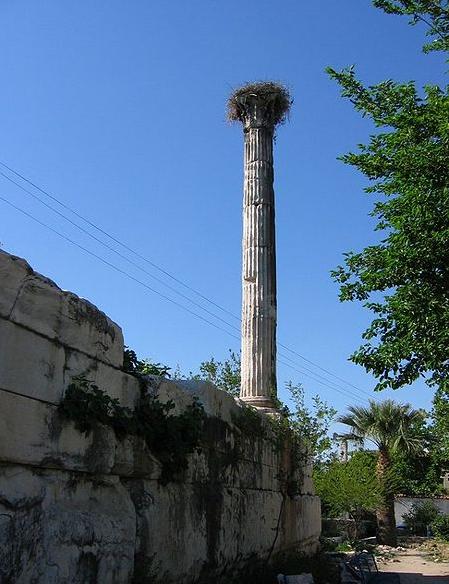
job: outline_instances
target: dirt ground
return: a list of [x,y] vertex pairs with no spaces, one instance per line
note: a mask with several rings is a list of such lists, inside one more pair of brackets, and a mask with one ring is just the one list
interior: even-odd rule
[[394,572],[400,575],[401,584],[449,584],[449,545],[444,544],[442,545],[429,541],[412,544],[402,547],[386,549],[384,557],[377,558],[379,570],[386,572]]

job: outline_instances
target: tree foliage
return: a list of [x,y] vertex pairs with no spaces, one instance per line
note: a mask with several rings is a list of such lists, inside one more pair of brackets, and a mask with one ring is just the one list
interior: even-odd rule
[[376,474],[377,457],[375,453],[366,451],[358,451],[353,453],[347,462],[341,462],[334,459],[320,464],[315,467],[313,475],[316,492],[321,497],[324,513],[330,517],[338,517],[347,512],[357,523],[366,512],[374,512],[381,502],[381,489]]
[[317,395],[312,397],[312,407],[310,408],[306,405],[304,387],[300,384],[294,384],[290,381],[285,385],[290,394],[294,406],[293,410],[288,411],[291,426],[301,438],[302,443],[306,445],[307,449],[316,460],[322,458],[331,446],[331,440],[328,433],[329,428],[337,413],[335,409]]
[[408,527],[413,534],[418,535],[427,535],[427,529],[437,517],[440,513],[432,501],[421,501],[423,502],[414,503],[408,512],[403,515],[404,524]]
[[433,401],[433,408],[431,413],[432,425],[432,433],[440,463],[441,468],[449,469],[449,388],[445,387],[439,387],[436,392]]
[[235,396],[239,396],[240,386],[240,356],[229,349],[229,356],[221,362],[212,357],[208,360],[201,362],[198,373],[189,375],[194,379],[208,381],[215,385],[217,388],[227,392]]
[[433,406],[426,423],[424,420],[415,422],[413,430],[423,446],[417,452],[411,453],[401,450],[395,452],[392,456],[392,472],[395,477],[398,493],[414,496],[430,496],[440,494],[444,492],[442,480],[442,471],[449,468],[449,391],[439,387],[434,394]]
[[378,403],[371,400],[368,406],[353,406],[348,408],[348,412],[337,420],[349,427],[349,432],[344,436],[349,440],[362,443],[367,439],[373,442],[377,446],[379,453],[376,472],[381,488],[382,497],[381,502],[376,509],[379,542],[388,545],[396,545],[396,530],[394,510],[394,495],[397,490],[397,486],[392,469],[392,457],[395,452],[417,453],[423,446],[421,436],[416,432],[416,428],[422,421],[425,415],[422,411],[413,409],[409,404],[398,404],[391,400]]
[[438,515],[434,520],[431,525],[433,533],[434,533],[435,537],[444,541],[449,542],[449,515]]
[[[304,388],[301,384],[290,381],[286,383],[286,388],[291,397],[293,407],[289,408],[276,398],[278,409],[288,420],[289,427],[298,435],[312,457],[319,458],[330,448],[331,442],[328,433],[331,422],[335,418],[337,411],[317,395],[313,396],[311,408],[306,403]],[[238,397],[240,389],[240,365],[240,356],[230,350],[228,358],[221,361],[212,357],[208,360],[201,363],[199,367],[199,372],[190,376],[194,379],[210,381],[218,388]]]
[[[430,384],[446,384],[449,372],[449,126],[449,89],[429,85],[419,92],[413,82],[397,83],[390,80],[367,87],[357,79],[353,67],[339,72],[329,68],[328,72],[340,85],[343,96],[351,101],[358,112],[371,119],[376,128],[368,144],[359,146],[358,151],[343,156],[341,160],[359,170],[371,181],[366,191],[377,198],[371,214],[377,219],[376,229],[381,235],[381,241],[362,250],[345,254],[345,262],[331,273],[340,288],[340,300],[345,301],[361,301],[373,314],[372,323],[362,336],[365,341],[351,357],[354,362],[363,366],[378,379],[377,389],[402,387],[425,375]],[[449,19],[447,1],[389,1],[377,0],[373,4],[389,13],[410,15],[414,22],[428,19],[431,35],[437,35],[439,40],[430,43],[432,49],[447,50]]]
[[373,5],[384,10],[387,13],[392,14],[409,16],[411,25],[422,23],[428,27],[427,35],[433,39],[423,47],[425,52],[436,51],[445,51],[449,50],[449,9],[447,0],[373,0]]

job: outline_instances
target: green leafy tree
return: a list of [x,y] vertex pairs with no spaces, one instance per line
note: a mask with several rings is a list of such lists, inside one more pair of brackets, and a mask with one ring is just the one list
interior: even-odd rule
[[[337,412],[334,408],[329,405],[316,394],[312,399],[312,407],[306,406],[305,393],[301,384],[295,384],[290,381],[285,384],[293,403],[293,408],[289,409],[281,401],[277,400],[278,407],[288,420],[289,427],[298,435],[312,457],[316,459],[321,458],[330,447],[331,443],[328,433],[329,427]],[[212,357],[207,361],[203,361],[200,365],[198,373],[189,375],[194,379],[209,381],[222,390],[226,391],[232,395],[238,396],[240,391],[240,355],[230,351],[228,359],[220,361]],[[176,377],[181,376],[178,371]]]
[[446,542],[449,542],[449,515],[438,515],[433,521],[431,526],[434,534],[436,538],[440,539]]
[[[399,451],[394,452],[391,457],[391,473],[395,481],[395,487],[396,493],[412,496],[432,496],[441,492],[442,489],[441,472],[434,460],[433,453],[433,449],[429,450],[426,446],[419,452],[411,453]],[[425,442],[430,445],[430,441]]]
[[414,435],[421,445],[420,449],[411,452],[406,450],[396,449],[391,455],[391,473],[395,481],[396,492],[412,496],[431,496],[441,491],[441,481],[440,477],[441,473],[436,467],[434,460],[434,451],[438,448],[433,435],[433,429],[432,424],[427,424],[427,416],[422,418],[418,417],[411,426],[409,430],[410,435]]
[[396,478],[398,492],[409,495],[422,496],[430,496],[443,493],[442,471],[449,468],[449,390],[440,387],[436,390],[433,401],[433,407],[426,424],[423,420],[416,423],[413,430],[420,439],[423,446],[419,452],[411,453],[403,451],[395,452],[392,456],[392,472]]
[[437,51],[445,51],[449,50],[449,10],[447,0],[373,0],[373,5],[383,10],[387,13],[405,16],[409,16],[411,25],[422,23],[428,27],[427,35],[433,38],[431,41],[424,45],[424,52]]
[[154,362],[148,359],[139,360],[135,352],[127,347],[125,346],[123,367],[124,371],[132,374],[143,375],[153,375],[166,377],[170,377],[170,372],[171,368],[160,363]]
[[302,442],[315,460],[321,459],[329,450],[332,444],[328,433],[329,428],[338,411],[316,395],[312,397],[312,408],[307,407],[305,400],[305,392],[302,384],[294,384],[290,381],[285,385],[290,394],[294,406],[293,410],[288,411],[291,427],[301,438]]
[[441,466],[449,469],[449,388],[445,387],[439,387],[435,393],[431,415],[432,425],[431,429],[434,441],[435,447],[438,453],[439,459]]
[[449,470],[449,387],[445,386],[440,386],[436,391],[434,397],[432,410],[430,416],[431,422],[430,426],[431,444],[429,451],[431,462],[431,475],[436,485],[435,493],[440,493],[444,492],[442,480],[442,472]]
[[[381,235],[380,241],[360,251],[345,253],[345,262],[331,273],[340,287],[340,300],[345,301],[361,301],[373,314],[372,323],[363,334],[364,342],[351,357],[354,362],[363,366],[378,379],[377,389],[402,387],[427,374],[428,383],[447,386],[449,377],[449,137],[449,89],[428,85],[420,92],[412,82],[396,83],[390,80],[368,87],[358,80],[352,67],[339,72],[329,68],[328,72],[340,85],[343,96],[351,101],[358,112],[372,121],[376,129],[368,144],[359,146],[359,151],[342,156],[343,161],[361,171],[371,181],[366,191],[377,198],[371,215],[377,219],[376,229]],[[412,23],[425,22],[432,40],[424,50],[449,50],[449,10],[447,0],[374,0],[373,4],[388,13],[410,16]]]
[[353,453],[347,462],[342,462],[335,459],[316,465],[313,475],[316,492],[320,496],[324,512],[328,517],[339,517],[346,512],[353,519],[356,529],[355,537],[357,538],[360,532],[360,523],[366,513],[375,511],[382,501],[381,488],[376,473],[377,457],[376,453],[365,451],[358,451]]
[[422,440],[415,430],[416,426],[424,416],[422,410],[415,410],[408,404],[398,404],[391,400],[386,400],[379,403],[371,400],[368,407],[358,406],[349,407],[347,413],[337,420],[341,423],[347,425],[351,430],[344,436],[349,440],[362,443],[366,440],[370,440],[375,444],[379,452],[376,472],[382,491],[382,500],[376,511],[378,530],[378,539],[381,544],[396,545],[396,528],[394,510],[394,494],[397,487],[392,472],[392,456],[395,452],[404,451],[411,453],[419,451],[422,447]]
[[427,529],[438,516],[440,513],[432,501],[423,501],[412,505],[409,511],[402,516],[405,524],[414,535],[427,535]]
[[208,381],[214,384],[217,388],[227,392],[235,396],[239,396],[240,386],[240,355],[230,350],[229,351],[229,357],[223,361],[219,361],[212,357],[208,360],[202,362],[199,367],[199,372],[195,374],[190,373],[190,377],[194,379]]

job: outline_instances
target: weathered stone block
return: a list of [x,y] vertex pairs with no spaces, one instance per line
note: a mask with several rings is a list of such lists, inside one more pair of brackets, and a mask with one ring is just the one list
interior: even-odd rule
[[0,318],[0,387],[16,392],[52,402],[58,402],[62,396],[63,388],[64,352],[63,348],[56,344],[9,321]]
[[100,425],[88,435],[82,434],[75,428],[73,423],[62,419],[55,407],[33,400],[0,391],[0,461],[6,461],[46,468],[57,468],[69,470],[104,474],[111,473],[114,466],[119,463],[123,468],[134,468],[133,449],[120,449],[120,460],[116,459],[118,444],[112,429]]
[[0,316],[9,317],[12,309],[19,293],[20,288],[24,280],[32,271],[28,263],[24,260],[6,253],[0,250]]
[[[123,363],[123,336],[120,328],[94,305],[72,293],[63,291],[51,280],[35,272],[25,273],[27,264],[19,261],[4,261],[4,277],[13,283],[7,288],[0,290],[1,303],[5,306],[5,310],[10,307],[9,317],[13,321],[68,346],[79,350],[120,368]],[[13,306],[10,299],[14,294]]]
[[143,575],[156,575],[166,584],[175,584],[192,581],[199,576],[208,554],[207,547],[207,518],[202,509],[201,504],[196,498],[195,485],[183,484],[171,484],[161,487],[156,481],[138,480],[129,480],[125,482],[136,509],[138,541],[136,552],[135,577],[137,582],[143,581]]
[[18,584],[84,584],[88,582],[106,584],[122,584],[132,581],[136,535],[136,521],[134,507],[127,492],[115,477],[92,480],[81,475],[76,476],[54,471],[36,471],[15,466],[0,468],[0,515],[3,520],[0,524],[0,573],[6,581]]
[[312,495],[298,495],[296,498],[287,500],[285,511],[285,516],[283,522],[283,529],[281,541],[281,545],[285,547],[296,542],[296,547],[307,555],[311,555],[317,551],[319,546],[319,538],[321,531],[321,505],[319,497]]
[[85,456],[93,442],[93,437],[86,437],[79,432],[69,423],[63,425],[56,414],[56,408],[33,400],[0,391],[0,460],[13,462],[36,466],[64,467],[73,470],[87,470]]
[[78,376],[82,376],[98,386],[99,389],[106,392],[110,397],[118,399],[121,405],[128,408],[133,409],[140,395],[140,387],[139,382],[135,377],[87,356],[77,351],[66,349],[65,352],[66,358],[64,372],[64,389],[66,389],[74,377]]

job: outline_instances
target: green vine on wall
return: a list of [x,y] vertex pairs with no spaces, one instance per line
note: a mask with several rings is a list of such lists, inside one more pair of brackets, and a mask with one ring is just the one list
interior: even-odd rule
[[[307,454],[302,438],[295,424],[291,419],[291,414],[285,406],[281,407],[278,415],[263,417],[253,406],[245,405],[231,418],[234,424],[244,436],[252,440],[256,439],[269,440],[273,446],[274,451],[278,454],[289,450],[289,467],[280,477],[284,486],[285,494],[294,498],[300,491],[303,478],[301,473]],[[240,444],[236,441],[239,448]]]
[[124,351],[123,370],[128,373],[136,376],[149,375],[153,375],[165,377],[170,377],[170,367],[162,364],[153,362],[147,359],[138,359],[138,358],[134,350],[130,349],[129,347],[125,347]]
[[[203,407],[196,398],[181,414],[174,414],[174,401],[162,402],[148,392],[143,377],[142,362],[135,359],[135,353],[128,349],[128,356],[132,362],[126,366],[141,382],[141,395],[134,410],[121,406],[118,399],[111,397],[94,383],[82,376],[74,377],[59,405],[59,412],[62,417],[73,422],[77,430],[88,435],[100,424],[112,428],[118,440],[133,436],[143,439],[149,450],[160,462],[162,467],[160,483],[167,484],[188,468],[188,456],[199,450],[204,439],[205,415]],[[282,477],[285,493],[294,497],[299,491],[301,479],[298,474],[304,462],[305,454],[304,447],[294,425],[285,411],[276,416],[263,416],[252,406],[243,406],[232,418],[233,425],[240,431],[240,438],[235,435],[235,456],[239,456],[243,449],[242,438],[268,440],[277,454],[289,449],[289,468]]]
[[119,441],[128,436],[135,436],[143,439],[150,450],[163,465],[160,480],[161,484],[167,484],[188,467],[188,456],[200,449],[205,415],[203,407],[196,398],[181,414],[173,414],[174,401],[162,402],[144,390],[134,410],[121,406],[118,400],[109,396],[96,385],[82,376],[73,378],[58,409],[63,418],[73,421],[76,429],[88,436],[99,424],[111,427]]

